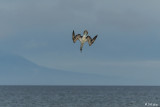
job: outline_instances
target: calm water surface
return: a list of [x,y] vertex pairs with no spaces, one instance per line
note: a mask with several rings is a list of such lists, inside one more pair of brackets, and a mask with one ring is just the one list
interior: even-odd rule
[[160,107],[160,87],[146,87],[134,86],[130,87],[126,86],[0,86],[0,107]]

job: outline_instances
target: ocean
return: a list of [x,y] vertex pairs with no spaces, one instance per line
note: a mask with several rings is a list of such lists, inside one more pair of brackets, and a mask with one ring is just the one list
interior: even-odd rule
[[160,87],[156,86],[0,86],[0,107],[160,107]]

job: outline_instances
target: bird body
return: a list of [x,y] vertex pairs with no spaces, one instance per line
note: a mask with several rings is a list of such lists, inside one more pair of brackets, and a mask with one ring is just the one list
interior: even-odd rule
[[82,37],[81,34],[77,34],[76,36],[73,29],[72,38],[72,39],[74,43],[78,40],[81,42],[80,50],[82,53],[82,50],[84,43],[88,41],[89,46],[91,46],[94,42],[96,39],[98,35],[96,35],[93,39],[88,35],[88,31],[86,30],[85,29]]
[[82,38],[79,38],[80,42],[83,43],[87,42],[87,38],[86,37],[88,36],[84,35],[83,34]]

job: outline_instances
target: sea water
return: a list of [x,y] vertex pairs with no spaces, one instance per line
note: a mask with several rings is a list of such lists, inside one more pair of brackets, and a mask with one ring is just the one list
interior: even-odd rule
[[152,86],[0,86],[0,107],[160,107],[160,87]]

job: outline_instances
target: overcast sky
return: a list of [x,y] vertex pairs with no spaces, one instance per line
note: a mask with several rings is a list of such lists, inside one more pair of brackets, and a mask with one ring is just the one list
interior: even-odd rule
[[[148,81],[150,85],[160,85],[160,80],[158,76],[160,73],[160,29],[160,1],[156,0],[136,0],[132,1],[126,0],[81,0],[77,1],[73,0],[0,0],[0,50],[3,51],[19,55],[35,63],[46,67],[78,72],[93,73],[110,76],[114,79],[117,77],[126,78],[130,78],[131,84],[138,81],[131,81],[136,79],[140,80],[142,84],[147,84]],[[78,42],[74,44],[71,38],[73,29],[77,33],[81,33],[81,35],[86,28],[92,38],[98,33],[98,38],[90,48],[86,42],[82,53],[80,53],[80,43]]]

